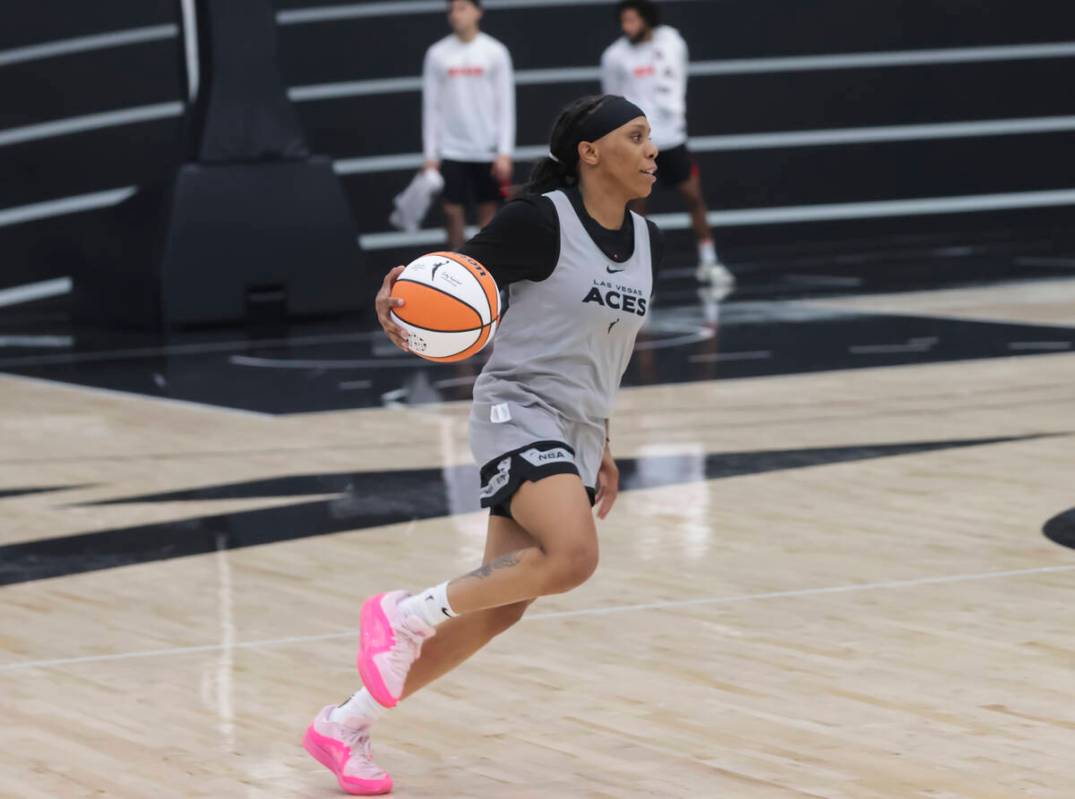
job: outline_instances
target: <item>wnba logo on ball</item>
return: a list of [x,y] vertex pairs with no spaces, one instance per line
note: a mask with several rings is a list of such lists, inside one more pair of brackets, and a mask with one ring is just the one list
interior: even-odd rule
[[492,338],[500,318],[500,295],[494,279],[477,261],[457,253],[435,252],[420,257],[406,266],[392,286],[392,297],[403,300],[403,304],[390,310],[391,320],[410,335],[412,353],[429,360],[440,361],[459,361],[474,355],[487,345]]

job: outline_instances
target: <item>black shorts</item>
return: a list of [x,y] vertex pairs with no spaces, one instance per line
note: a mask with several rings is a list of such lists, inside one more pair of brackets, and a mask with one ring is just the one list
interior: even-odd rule
[[[575,451],[563,441],[537,441],[487,462],[480,470],[481,489],[480,500],[481,507],[489,507],[492,515],[511,518],[510,505],[513,496],[523,482],[535,482],[556,474],[580,474],[574,460]],[[592,507],[596,496],[595,489],[587,486],[586,490]]]
[[465,162],[449,160],[441,160],[440,171],[444,181],[442,200],[448,203],[466,205],[471,202],[478,203],[500,202],[505,198],[502,188],[492,173],[492,162]]
[[658,155],[656,161],[658,169],[657,178],[661,185],[667,187],[676,187],[688,180],[696,169],[696,164],[688,149],[686,143],[667,150],[661,151]]

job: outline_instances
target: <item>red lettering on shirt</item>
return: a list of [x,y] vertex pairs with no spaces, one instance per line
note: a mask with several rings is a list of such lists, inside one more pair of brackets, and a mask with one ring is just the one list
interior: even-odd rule
[[636,78],[640,78],[648,76],[652,76],[656,74],[656,69],[654,65],[646,65],[644,66],[639,66],[634,68],[633,73]]
[[478,77],[484,74],[484,69],[479,66],[465,66],[463,67],[452,67],[448,69],[448,77]]

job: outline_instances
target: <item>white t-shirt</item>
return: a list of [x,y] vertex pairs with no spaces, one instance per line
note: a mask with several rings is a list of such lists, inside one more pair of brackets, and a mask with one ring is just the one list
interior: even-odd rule
[[651,40],[633,44],[625,37],[621,37],[606,49],[602,56],[601,65],[602,90],[606,94],[621,95],[637,105],[644,111],[651,125],[653,142],[661,149],[669,149],[685,143],[687,139],[686,112],[686,96],[688,52],[686,43],[677,31],[669,26],[662,25],[654,28]]
[[423,133],[424,155],[427,160],[445,159],[474,162],[492,162],[498,155],[511,155],[515,141],[515,103],[512,61],[507,48],[493,37],[480,33],[468,43],[453,34],[441,39],[427,50],[423,70]]

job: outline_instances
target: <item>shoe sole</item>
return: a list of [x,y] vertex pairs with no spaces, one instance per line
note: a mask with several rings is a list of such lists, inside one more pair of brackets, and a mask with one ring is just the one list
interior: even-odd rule
[[358,653],[356,665],[363,684],[377,702],[386,708],[393,708],[399,700],[389,691],[373,659],[374,653],[369,652],[372,632],[377,626],[388,630],[390,635],[394,635],[390,624],[380,604],[385,594],[380,594],[367,600],[362,606],[360,614],[360,631]]
[[306,730],[303,740],[303,747],[312,757],[334,774],[341,790],[351,795],[383,795],[391,792],[393,785],[390,777],[386,777],[387,785],[368,786],[348,784],[340,772],[336,757],[329,751],[322,747],[317,740],[319,736],[312,726]]

